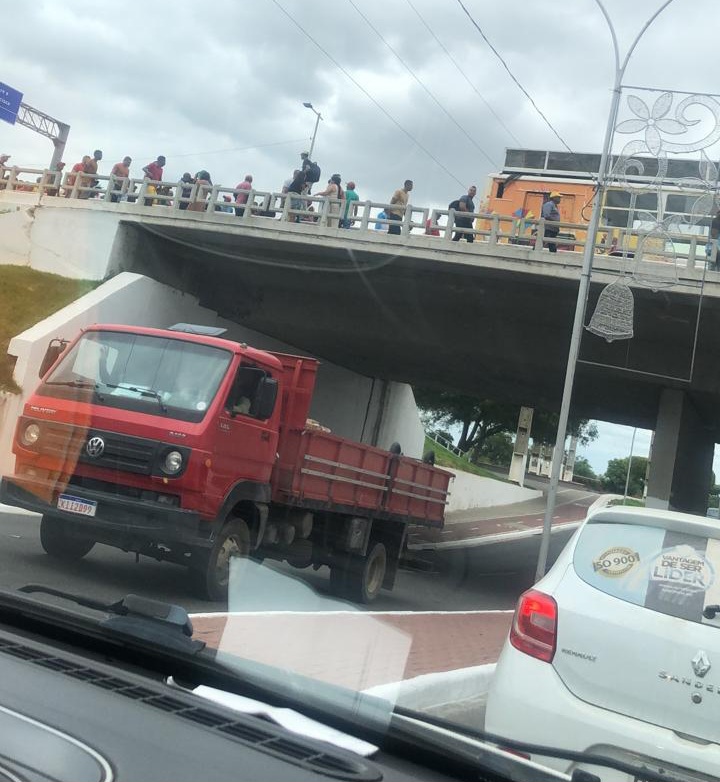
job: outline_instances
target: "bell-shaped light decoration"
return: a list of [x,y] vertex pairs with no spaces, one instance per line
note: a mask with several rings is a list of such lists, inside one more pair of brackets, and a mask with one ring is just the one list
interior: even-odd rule
[[656,229],[639,238],[638,246],[635,254],[632,277],[634,283],[650,288],[655,292],[663,288],[672,287],[678,283],[678,273],[676,252],[671,238],[666,231]]
[[620,279],[606,286],[601,292],[594,312],[586,329],[592,333],[605,339],[609,342],[620,339],[631,339],[633,335],[634,300],[632,292],[624,279]]

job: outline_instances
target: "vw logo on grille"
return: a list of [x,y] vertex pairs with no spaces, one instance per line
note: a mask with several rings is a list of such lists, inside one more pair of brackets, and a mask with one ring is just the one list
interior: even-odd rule
[[711,667],[711,665],[707,655],[703,650],[699,650],[693,658],[691,662],[694,673],[701,678],[707,674]]
[[105,447],[105,442],[100,436],[94,436],[87,441],[86,448],[86,453],[91,458],[99,458],[104,453]]

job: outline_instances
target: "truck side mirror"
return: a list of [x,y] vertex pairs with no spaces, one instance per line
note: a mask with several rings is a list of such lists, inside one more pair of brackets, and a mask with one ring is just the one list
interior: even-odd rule
[[50,342],[38,371],[39,378],[43,378],[48,371],[68,345],[68,340],[54,339],[50,341]]
[[275,406],[278,389],[278,382],[276,378],[264,377],[260,382],[257,390],[254,408],[252,412],[255,417],[265,420],[271,417]]

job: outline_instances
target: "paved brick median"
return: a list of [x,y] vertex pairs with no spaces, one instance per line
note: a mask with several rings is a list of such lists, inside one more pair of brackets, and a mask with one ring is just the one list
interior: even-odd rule
[[495,662],[509,630],[512,611],[488,611],[482,612],[435,613],[364,613],[360,612],[211,614],[193,616],[194,637],[205,641],[212,648],[357,690],[408,679],[424,674],[450,671]]

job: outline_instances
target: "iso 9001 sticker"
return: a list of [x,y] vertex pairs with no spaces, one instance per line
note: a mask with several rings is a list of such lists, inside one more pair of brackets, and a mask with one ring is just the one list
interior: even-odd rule
[[608,549],[600,555],[597,559],[593,560],[593,570],[597,573],[610,577],[619,577],[625,574],[633,568],[636,564],[640,562],[640,555],[626,547],[614,547]]

